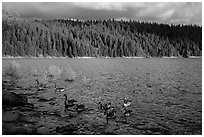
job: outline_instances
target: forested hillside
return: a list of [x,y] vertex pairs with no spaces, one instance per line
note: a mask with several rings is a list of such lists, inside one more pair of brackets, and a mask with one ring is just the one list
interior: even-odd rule
[[13,16],[9,16],[5,15],[3,10],[2,31],[2,56],[54,56],[61,57],[59,56],[70,57],[87,56],[96,57],[100,56],[107,57],[139,56],[148,57],[177,56],[181,57],[196,56],[202,56],[202,27],[194,25],[173,25],[153,23],[134,21],[117,21],[113,19],[105,20],[90,20],[84,21],[68,19],[54,20],[34,20],[24,21]]

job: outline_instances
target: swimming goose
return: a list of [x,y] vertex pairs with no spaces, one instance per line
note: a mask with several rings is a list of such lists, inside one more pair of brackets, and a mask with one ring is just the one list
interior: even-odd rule
[[114,119],[116,116],[116,112],[114,108],[112,107],[110,108],[108,108],[105,112],[107,123],[108,124],[109,119]]
[[111,108],[111,102],[107,103],[106,102],[103,106],[104,114],[105,114],[107,110]]
[[103,105],[101,101],[97,104],[99,105],[99,109],[102,110],[103,110]]
[[85,105],[83,104],[76,104],[76,111],[79,113],[85,110]]
[[66,89],[62,87],[57,87],[56,83],[54,83],[55,85],[55,92],[62,92]]
[[36,80],[38,89],[38,91],[43,90],[47,89],[46,88],[45,84],[40,83],[38,80]]
[[105,103],[103,104],[101,100],[98,104],[99,104],[99,109],[101,110],[105,110],[105,111],[110,108],[111,108],[111,103],[109,102],[110,103]]
[[126,123],[127,121],[127,117],[131,116],[133,114],[132,110],[128,109],[125,107],[124,108],[124,112],[123,112],[125,119]]
[[131,100],[126,98],[125,96],[123,100],[124,102],[123,107],[127,107],[131,105]]
[[66,93],[65,95],[64,93],[65,99],[64,103],[65,107],[66,108],[67,108],[75,106],[75,102],[78,102],[76,100],[72,99],[68,100]]
[[133,111],[132,113],[132,110],[127,110],[127,108],[124,112],[124,116],[127,117],[131,115],[132,115]]

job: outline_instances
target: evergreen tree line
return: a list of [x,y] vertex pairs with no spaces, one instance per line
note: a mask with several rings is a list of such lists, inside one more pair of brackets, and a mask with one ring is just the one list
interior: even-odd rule
[[202,27],[195,25],[173,25],[153,23],[134,21],[131,20],[127,21],[117,21],[113,19],[105,20],[90,20],[84,21],[68,19],[52,20],[37,20],[29,21],[6,19],[2,19],[2,56],[32,56],[39,57],[37,56],[78,57],[82,57],[86,56],[97,57],[105,56],[112,57],[135,56],[151,57],[174,56],[184,57],[193,56],[202,56]]

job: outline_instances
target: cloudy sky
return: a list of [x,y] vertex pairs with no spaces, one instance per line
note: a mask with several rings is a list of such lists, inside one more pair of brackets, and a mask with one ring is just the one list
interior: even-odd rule
[[97,3],[79,2],[68,2],[64,3],[60,2],[59,3],[35,2],[34,3],[28,2],[3,2],[2,4],[3,8],[9,9],[14,11],[18,13],[22,17],[28,19],[49,19],[70,18],[74,18],[86,20],[87,19],[107,19],[111,18],[120,19],[131,19],[145,21],[155,21],[161,23],[184,24],[195,24],[202,25],[202,3],[192,3],[188,2],[186,3],[182,2],[166,3],[159,3],[154,2],[150,3],[142,2],[114,2],[110,3],[104,2]]

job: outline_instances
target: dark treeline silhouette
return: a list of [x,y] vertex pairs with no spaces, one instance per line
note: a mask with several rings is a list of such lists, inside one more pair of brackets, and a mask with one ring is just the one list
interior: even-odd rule
[[127,21],[117,21],[113,19],[105,20],[91,20],[83,21],[70,19],[48,20],[42,20],[24,21],[20,19],[13,19],[10,17],[4,17],[2,21],[2,56],[47,56],[68,57],[97,56],[112,57],[135,56],[151,57],[174,56],[182,57],[195,56],[201,56],[202,50],[202,27],[195,25],[173,25],[153,23],[134,21],[131,20]]

